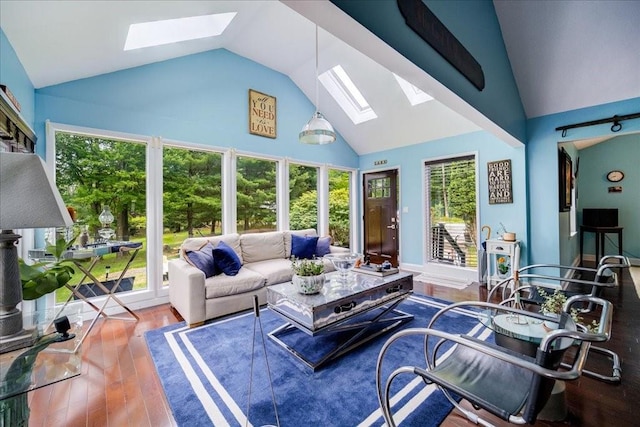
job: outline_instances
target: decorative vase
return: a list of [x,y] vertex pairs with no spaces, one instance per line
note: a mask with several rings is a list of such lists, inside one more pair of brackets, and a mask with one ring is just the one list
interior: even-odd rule
[[294,274],[292,278],[292,282],[296,288],[299,293],[308,295],[318,293],[322,288],[324,284],[325,278],[325,274],[323,274],[312,276],[301,276]]

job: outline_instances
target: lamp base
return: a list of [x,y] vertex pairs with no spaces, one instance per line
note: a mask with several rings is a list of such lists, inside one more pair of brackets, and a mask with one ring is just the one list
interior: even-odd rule
[[12,336],[0,338],[0,354],[8,352],[27,347],[33,346],[37,340],[38,336],[37,331],[34,327],[34,329],[24,329],[17,334]]

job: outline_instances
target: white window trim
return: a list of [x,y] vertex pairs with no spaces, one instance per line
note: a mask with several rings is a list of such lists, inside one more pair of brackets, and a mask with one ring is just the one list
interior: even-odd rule
[[[129,142],[143,143],[146,147],[147,251],[147,289],[118,296],[130,309],[134,310],[168,303],[168,287],[162,285],[162,226],[163,216],[162,195],[163,167],[162,162],[164,146],[222,153],[222,187],[223,207],[222,212],[223,234],[237,233],[236,220],[236,165],[238,156],[275,161],[277,165],[277,185],[276,194],[278,214],[278,230],[288,230],[288,188],[289,184],[288,173],[289,162],[318,168],[318,205],[319,209],[318,228],[319,235],[327,235],[329,228],[328,220],[329,204],[328,194],[329,184],[328,174],[331,169],[350,173],[350,247],[355,251],[359,251],[358,214],[358,191],[356,175],[358,169],[314,162],[301,161],[226,148],[128,133],[58,123],[47,121],[45,142],[46,152],[45,164],[55,178],[55,132],[74,133]],[[69,303],[81,306],[85,320],[93,319],[95,311],[81,301]],[[121,307],[111,302],[105,311],[109,314],[122,313]],[[45,307],[55,307],[55,294],[46,295]],[[98,305],[103,303],[105,297],[97,297],[94,302]]]

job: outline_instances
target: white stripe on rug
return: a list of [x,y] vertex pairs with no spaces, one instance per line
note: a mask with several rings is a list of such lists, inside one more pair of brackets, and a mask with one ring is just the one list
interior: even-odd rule
[[219,426],[226,427],[229,425],[222,413],[209,394],[205,389],[200,379],[186,357],[184,353],[178,344],[176,339],[174,333],[185,330],[184,328],[164,333],[166,339],[176,358],[198,398],[201,402],[204,409],[207,413],[209,417],[214,423],[217,421]]

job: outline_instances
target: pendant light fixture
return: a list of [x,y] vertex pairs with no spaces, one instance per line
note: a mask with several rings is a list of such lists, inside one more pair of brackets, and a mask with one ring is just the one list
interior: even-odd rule
[[315,31],[315,106],[316,110],[311,118],[304,126],[299,134],[299,140],[301,143],[318,145],[333,143],[336,139],[336,134],[332,126],[318,110],[318,36],[318,27],[316,24]]

